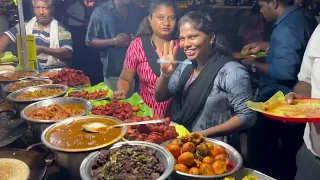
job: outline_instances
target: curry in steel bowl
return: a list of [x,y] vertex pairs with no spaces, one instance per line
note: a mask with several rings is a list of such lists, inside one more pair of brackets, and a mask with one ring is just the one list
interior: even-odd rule
[[100,133],[93,133],[87,132],[83,130],[83,126],[87,124],[94,123],[102,123],[107,126],[118,125],[122,123],[121,121],[111,117],[95,116],[85,116],[79,117],[71,118],[64,120],[52,125],[43,132],[42,136],[42,140],[46,146],[52,149],[60,151],[69,152],[82,152],[94,150],[102,148],[114,143],[123,137],[126,131],[126,127],[116,128],[107,128],[101,129]]

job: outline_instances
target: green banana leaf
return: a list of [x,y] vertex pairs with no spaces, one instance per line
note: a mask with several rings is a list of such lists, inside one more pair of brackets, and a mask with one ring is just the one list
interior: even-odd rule
[[253,57],[258,58],[263,58],[267,56],[266,52],[259,52],[257,53],[252,55]]
[[[141,116],[145,117],[149,116],[151,117],[153,116],[153,112],[152,109],[145,104],[142,99],[138,93],[134,93],[130,98],[123,100],[119,100],[122,102],[128,102],[131,106],[135,106],[139,107],[139,111],[137,112],[137,116]],[[93,107],[94,106],[105,105],[110,103],[111,102],[107,100],[103,100],[101,101],[96,101],[92,102]]]
[[[258,58],[257,59],[266,57],[267,56],[266,52],[258,52],[258,53],[250,55],[251,56],[254,58]],[[233,57],[237,59],[239,59],[247,57],[248,56],[245,56],[241,53],[233,53]]]
[[111,88],[110,88],[103,82],[100,83],[94,86],[83,88],[83,89],[78,87],[76,88],[70,88],[67,92],[65,96],[68,96],[69,93],[83,90],[87,90],[89,92],[93,92],[97,90],[109,90],[109,91],[105,98],[110,98],[110,100],[113,95],[113,92]]
[[6,52],[1,55],[0,63],[5,63],[14,62],[18,62],[18,58],[11,53],[13,52]]

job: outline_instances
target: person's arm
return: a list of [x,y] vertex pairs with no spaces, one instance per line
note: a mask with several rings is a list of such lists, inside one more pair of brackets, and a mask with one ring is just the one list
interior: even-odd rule
[[[298,73],[301,62],[299,54],[301,53],[302,46],[300,42],[293,33],[291,29],[283,28],[274,33],[274,39],[273,37],[274,42],[271,48],[272,48],[270,54],[266,57],[268,62],[272,63],[262,63],[252,58],[247,59],[242,61],[243,64],[248,65],[254,65],[257,70],[272,77],[273,78],[279,80],[285,80],[289,81],[291,80],[295,80]],[[273,58],[269,60],[269,58]]]
[[301,64],[300,54],[303,49],[302,45],[296,34],[294,33],[292,29],[284,27],[280,29],[274,33],[273,44],[270,51],[272,60],[267,69],[267,74],[273,78],[279,80],[284,80],[288,81],[291,80],[295,80],[299,71]]
[[2,51],[3,52],[7,46],[8,45],[12,42],[9,37],[5,34],[2,34],[0,37],[0,55]]
[[200,132],[202,134],[205,136],[212,136],[217,137],[231,134],[239,131],[245,128],[251,127],[255,124],[256,120],[256,113],[252,110],[247,107],[246,102],[252,99],[252,92],[249,74],[246,71],[244,67],[237,65],[225,71],[227,71],[226,77],[221,77],[221,83],[220,81],[221,86],[227,93],[228,98],[230,104],[234,111],[235,115],[225,122],[219,125],[212,127]]
[[289,104],[292,103],[293,99],[296,98],[302,97],[309,98],[311,97],[311,88],[312,90],[311,82],[311,78],[312,72],[316,74],[313,78],[314,81],[319,81],[319,78],[318,80],[320,73],[318,69],[317,71],[313,68],[315,63],[320,63],[320,47],[318,43],[319,43],[320,37],[320,25],[318,25],[316,29],[314,31],[309,41],[305,51],[300,71],[298,75],[298,79],[299,81],[295,87],[293,94],[292,92],[286,95],[286,100]]
[[59,42],[59,48],[53,48],[41,46],[37,46],[37,53],[40,54],[42,53],[45,54],[49,55],[62,60],[67,60],[72,58],[73,49],[72,46],[72,38],[71,34],[68,30],[61,26],[59,26],[60,31],[59,32],[58,36]]
[[296,86],[294,90],[294,91],[298,96],[306,98],[311,98],[311,84],[303,81],[299,81]]
[[128,48],[125,59],[124,64],[124,66],[119,79],[117,83],[117,92],[121,94],[123,93],[126,97],[130,90],[135,76],[138,62],[138,58],[137,56],[139,49],[136,48],[140,47],[137,45],[138,38],[137,40],[132,42]]
[[169,91],[168,85],[171,77],[171,75],[169,75],[161,74],[157,81],[155,89],[154,97],[157,102],[162,102],[170,99],[171,95],[172,96],[170,92]]
[[262,51],[266,52],[270,45],[270,42],[260,41],[262,42],[257,42],[258,46],[259,44],[260,50],[261,51]]
[[135,76],[136,71],[128,68],[124,67],[118,80],[117,85],[117,92],[122,93],[126,96],[130,90]]
[[115,47],[115,41],[112,39],[93,39],[93,40],[86,42],[86,44],[88,47],[101,48],[111,47]]
[[18,32],[19,26],[19,24],[17,24],[17,25],[4,32],[0,37],[0,53],[2,53],[8,45],[12,43],[16,43],[16,36],[19,31]]
[[159,78],[157,80],[157,84],[156,82],[154,97],[157,102],[161,102],[169,100],[172,96],[175,96],[175,90],[181,75],[186,65],[181,64],[175,69],[172,75],[168,74],[161,74]]
[[[104,31],[103,33],[103,28],[108,28],[102,26],[106,24],[101,22],[104,20],[99,14],[98,9],[95,9],[91,16],[87,30],[86,39],[86,44],[88,47],[101,48],[113,47],[116,46],[114,39],[103,37]],[[105,39],[102,38],[107,38]]]
[[41,46],[37,46],[37,50],[38,54],[42,54],[41,53],[49,55],[59,59],[64,59],[62,60],[71,59],[72,57],[72,50],[71,50],[68,48],[52,48]]
[[243,47],[242,52],[248,51],[245,53],[248,53],[243,55],[246,55],[253,54],[257,53],[261,51],[265,51],[265,53],[268,49],[270,45],[270,42],[253,42],[248,44]]
[[[319,44],[320,38],[320,25],[318,25],[316,29],[314,31],[310,39],[309,40],[303,59],[300,71],[298,75],[298,77],[299,81],[294,89],[294,92],[299,96],[309,98],[311,97],[311,74],[313,70],[315,74],[316,73],[320,71],[318,70],[317,72],[313,69],[314,63],[320,63],[320,48]],[[315,77],[314,81],[318,78],[320,79],[320,77]]]
[[178,52],[179,47],[177,43],[174,42],[176,41],[171,40],[170,43],[165,43],[164,46],[163,52],[157,51],[156,51],[158,55],[159,59],[163,59],[168,60],[172,63],[168,64],[160,64],[160,68],[161,74],[156,83],[154,97],[157,102],[162,102],[170,99],[171,95],[175,95],[176,84],[177,86],[181,73],[186,66],[182,64],[177,67],[179,68],[176,68],[176,64],[175,63]]

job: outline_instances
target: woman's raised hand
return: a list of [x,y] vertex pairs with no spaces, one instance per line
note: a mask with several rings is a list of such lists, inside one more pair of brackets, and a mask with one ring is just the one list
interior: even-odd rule
[[178,51],[178,45],[174,42],[176,41],[171,40],[170,43],[165,43],[164,46],[164,51],[162,52],[157,51],[158,56],[160,60],[166,60],[170,62],[168,63],[160,63],[160,67],[161,71],[163,74],[168,76],[172,75],[175,70],[176,66],[176,64],[175,63]]

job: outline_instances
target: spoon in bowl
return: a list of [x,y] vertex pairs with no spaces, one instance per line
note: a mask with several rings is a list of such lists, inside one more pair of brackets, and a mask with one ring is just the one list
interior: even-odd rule
[[153,120],[137,122],[130,123],[126,123],[115,125],[109,126],[103,123],[97,122],[86,124],[83,125],[81,130],[85,132],[96,133],[98,133],[104,130],[106,130],[114,128],[119,128],[125,126],[139,125],[152,124],[164,123],[165,121],[165,119],[161,119],[159,120]]

